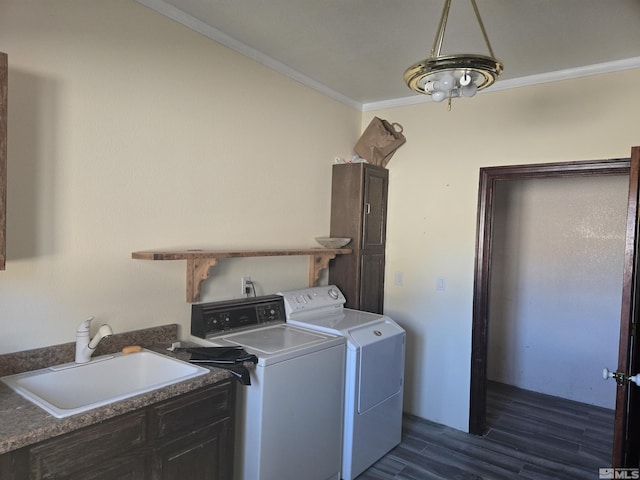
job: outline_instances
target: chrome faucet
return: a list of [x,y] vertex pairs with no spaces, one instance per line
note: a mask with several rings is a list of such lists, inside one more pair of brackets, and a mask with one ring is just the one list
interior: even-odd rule
[[104,323],[99,329],[93,339],[90,339],[90,326],[94,317],[89,317],[78,325],[76,332],[76,344],[75,363],[86,363],[90,361],[91,357],[100,341],[104,338],[110,337],[113,333],[111,327]]

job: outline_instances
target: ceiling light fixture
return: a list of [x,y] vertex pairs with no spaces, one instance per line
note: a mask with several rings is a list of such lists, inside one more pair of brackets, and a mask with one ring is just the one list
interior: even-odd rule
[[416,63],[407,69],[404,74],[404,79],[409,88],[419,93],[430,95],[433,101],[438,102],[448,99],[448,109],[451,110],[451,99],[461,96],[472,97],[479,91],[492,85],[501,74],[503,70],[503,64],[495,58],[476,4],[476,0],[470,0],[489,52],[490,56],[470,54],[440,55],[450,8],[451,0],[446,0],[433,46],[429,58]]

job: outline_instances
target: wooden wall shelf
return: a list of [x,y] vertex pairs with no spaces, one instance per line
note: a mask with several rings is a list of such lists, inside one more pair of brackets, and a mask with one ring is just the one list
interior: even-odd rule
[[187,270],[186,301],[192,303],[199,301],[200,297],[200,288],[203,281],[209,278],[212,267],[216,265],[219,259],[230,258],[262,257],[271,256],[309,256],[309,287],[317,284],[321,271],[327,268],[330,260],[341,254],[351,254],[353,249],[345,248],[338,249],[318,248],[311,249],[286,249],[264,250],[236,251],[190,250],[155,251],[140,251],[131,253],[133,259],[158,261],[163,260],[187,260]]

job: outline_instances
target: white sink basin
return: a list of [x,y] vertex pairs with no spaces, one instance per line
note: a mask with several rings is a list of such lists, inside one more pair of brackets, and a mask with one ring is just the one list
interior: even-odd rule
[[71,363],[4,377],[0,379],[19,394],[58,418],[62,418],[163,387],[207,373],[209,370],[145,349],[137,353],[125,354],[120,353],[98,357],[85,364]]

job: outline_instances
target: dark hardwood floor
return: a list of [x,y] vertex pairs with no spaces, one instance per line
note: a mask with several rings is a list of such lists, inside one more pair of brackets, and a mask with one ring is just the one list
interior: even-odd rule
[[408,415],[403,420],[403,442],[356,479],[363,480],[510,480],[516,479],[565,480],[599,479],[599,468],[610,466],[613,426],[613,410],[606,409],[524,390],[501,384],[489,383],[487,399],[487,422],[489,429],[485,436],[476,436]]

